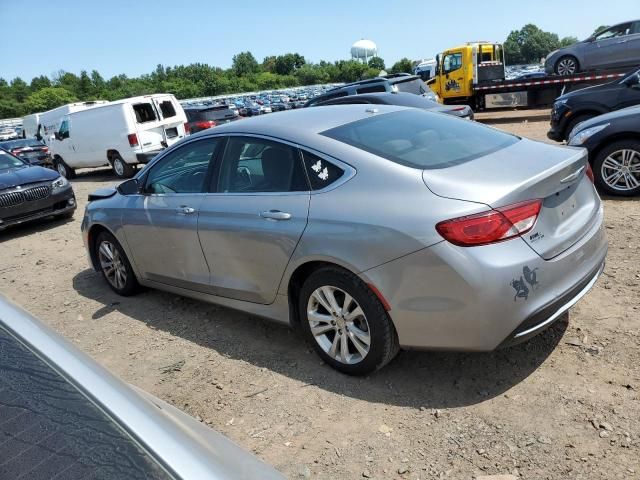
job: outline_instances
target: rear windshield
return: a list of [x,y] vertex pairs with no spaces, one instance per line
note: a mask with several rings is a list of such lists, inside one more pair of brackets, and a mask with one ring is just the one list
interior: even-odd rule
[[162,114],[163,118],[168,118],[172,117],[176,115],[176,111],[173,104],[170,100],[166,100],[161,102],[160,103],[160,107]]
[[150,122],[158,120],[157,119],[153,106],[149,103],[142,103],[133,105],[133,109],[135,113],[137,123],[143,123]]
[[414,109],[400,111],[376,116],[353,122],[321,133],[326,136],[403,165],[421,169],[433,169],[444,168],[460,164],[502,149],[519,141],[519,137],[496,130],[477,123],[445,115]]
[[205,121],[214,120],[212,121],[221,120],[227,118],[235,117],[234,112],[229,108],[225,106],[220,107],[214,107],[210,109],[190,110],[185,111],[190,122],[191,121]]
[[422,79],[418,78],[414,78],[413,80],[406,81],[402,81],[394,82],[393,85],[399,92],[403,92],[415,94],[422,95],[428,91],[428,88]]
[[19,140],[14,140],[0,143],[0,148],[11,149],[23,147],[39,147],[45,145],[37,140],[33,139],[21,139]]

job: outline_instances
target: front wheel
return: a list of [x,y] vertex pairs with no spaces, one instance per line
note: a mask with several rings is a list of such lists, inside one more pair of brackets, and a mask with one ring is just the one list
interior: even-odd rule
[[56,157],[53,161],[54,167],[57,172],[62,176],[68,179],[75,178],[76,174],[75,170],[67,165],[62,158]]
[[594,160],[593,167],[595,182],[599,189],[611,195],[624,196],[632,196],[640,194],[640,142],[632,140],[614,142],[600,151]]
[[125,296],[130,296],[137,292],[139,285],[132,268],[121,246],[117,240],[111,233],[105,232],[101,232],[96,239],[95,247],[102,275],[113,290],[120,295]]
[[113,170],[116,176],[120,178],[128,178],[132,177],[135,173],[135,167],[125,162],[120,155],[114,155],[111,160]]
[[572,56],[563,56],[556,62],[554,70],[557,75],[565,76],[574,74],[579,72],[579,66],[578,62],[576,58]]
[[386,311],[378,298],[365,283],[352,273],[335,267],[328,267],[316,271],[306,280],[300,292],[299,307],[299,316],[306,336],[322,359],[337,370],[350,375],[365,375],[381,368],[394,358],[399,351],[398,338],[394,327]]

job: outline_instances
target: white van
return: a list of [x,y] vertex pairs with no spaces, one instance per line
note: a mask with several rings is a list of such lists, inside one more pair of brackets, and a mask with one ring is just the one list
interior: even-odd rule
[[110,102],[103,100],[98,100],[94,101],[80,102],[67,104],[44,112],[30,115],[24,118],[23,123],[26,121],[28,126],[25,130],[25,138],[36,138],[48,143],[50,139],[58,129],[64,116],[70,113],[88,109],[96,106],[106,104]]
[[414,70],[414,74],[420,76],[425,82],[435,76],[436,69],[437,63],[435,59],[428,59],[430,60],[423,61],[416,66]]
[[119,177],[124,178],[132,176],[135,172],[137,164],[146,163],[165,148],[185,137],[187,119],[181,106],[172,94],[156,94],[119,100],[68,114],[63,117],[61,124],[48,143],[55,167],[61,175],[72,179],[77,168],[90,168],[111,165],[115,174]]

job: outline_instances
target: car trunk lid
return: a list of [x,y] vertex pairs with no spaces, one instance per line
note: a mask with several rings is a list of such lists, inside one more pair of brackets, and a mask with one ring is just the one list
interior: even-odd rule
[[515,144],[486,156],[448,168],[425,170],[422,178],[430,190],[439,196],[485,204],[494,209],[526,200],[540,199],[544,202],[534,227],[521,238],[544,259],[550,259],[562,253],[578,241],[589,229],[596,220],[600,204],[599,198],[586,174],[587,166],[587,153],[585,149],[562,148],[522,139]]

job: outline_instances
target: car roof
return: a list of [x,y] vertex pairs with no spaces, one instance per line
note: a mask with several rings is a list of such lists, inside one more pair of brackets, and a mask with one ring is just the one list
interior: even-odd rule
[[[214,129],[201,132],[195,135],[229,133],[246,133],[259,134],[286,139],[293,141],[297,138],[304,138],[311,134],[317,134],[336,127],[370,117],[372,114],[370,105],[361,105],[339,105],[297,109],[284,111],[272,116],[251,117],[240,122],[219,126]],[[376,105],[376,115],[384,114],[406,109],[407,108],[390,105]]]

